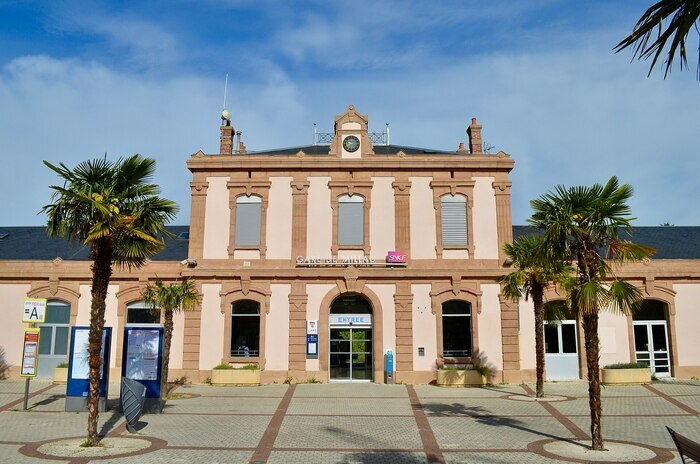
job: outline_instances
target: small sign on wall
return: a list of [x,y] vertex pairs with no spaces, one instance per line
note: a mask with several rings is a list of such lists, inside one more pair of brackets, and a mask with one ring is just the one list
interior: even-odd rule
[[307,354],[307,358],[314,359],[318,358],[318,335],[307,334],[307,347],[306,352]]
[[316,320],[307,320],[307,335],[318,335],[318,325]]

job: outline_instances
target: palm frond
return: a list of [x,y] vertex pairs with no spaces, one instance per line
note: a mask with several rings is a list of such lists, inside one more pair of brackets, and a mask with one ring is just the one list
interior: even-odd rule
[[198,291],[194,282],[186,278],[181,282],[174,282],[166,285],[159,279],[154,284],[150,284],[142,291],[142,297],[147,304],[153,308],[159,308],[163,310],[169,310],[175,312],[193,310],[201,301],[202,296]]
[[608,300],[608,296],[606,288],[598,281],[595,280],[586,282],[578,286],[572,295],[572,303],[571,305],[578,314],[591,314],[600,312],[605,307]]
[[526,280],[526,275],[523,271],[518,270],[498,277],[496,281],[503,285],[502,292],[505,297],[517,302],[523,295],[524,291],[523,287]]
[[612,311],[624,314],[632,314],[639,309],[643,301],[643,294],[640,289],[626,281],[620,279],[616,279],[608,286],[606,302],[609,307]]
[[[687,51],[685,45],[688,34],[700,15],[700,2],[696,0],[660,0],[644,12],[634,27],[633,32],[614,47],[616,53],[630,47],[634,47],[633,59],[645,60],[653,58],[647,75],[650,75],[665,49],[669,45],[665,60],[664,78],[666,78],[671,69],[677,51],[680,62],[680,69],[687,68]],[[658,26],[658,31],[656,39],[650,42]],[[667,25],[664,30],[664,20]]]
[[625,240],[613,240],[608,244],[607,259],[618,261],[622,263],[645,262],[654,255],[657,249],[644,245]]

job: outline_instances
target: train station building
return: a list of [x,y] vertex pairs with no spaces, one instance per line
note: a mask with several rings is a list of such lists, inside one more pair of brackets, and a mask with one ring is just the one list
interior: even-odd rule
[[[177,314],[170,363],[171,378],[186,376],[191,382],[203,381],[217,364],[259,364],[263,383],[279,382],[289,378],[327,382],[385,382],[386,354],[392,352],[396,382],[427,383],[435,380],[438,367],[485,364],[494,372],[491,381],[515,383],[535,379],[534,318],[531,301],[513,302],[503,297],[496,277],[512,271],[502,246],[528,230],[511,222],[511,174],[516,156],[484,151],[481,125],[474,118],[466,128],[466,142],[448,151],[393,145],[387,130],[371,133],[368,118],[352,106],[334,119],[332,133],[315,133],[312,145],[249,152],[228,119],[222,121],[219,153],[196,152],[187,159],[186,168],[192,173],[190,226],[173,226],[165,249],[140,269],[131,271],[115,268],[107,300],[106,325],[113,328],[111,366],[117,374],[121,368],[121,348],[125,326],[160,324],[140,300],[143,288],[158,277],[166,281],[192,277],[204,298],[195,310]],[[700,227],[636,227],[633,240],[658,248],[652,262],[624,266],[617,274],[638,286],[646,296],[642,310],[633,316],[602,312],[600,324],[601,364],[636,361],[648,362],[656,376],[700,377],[700,353],[694,340],[700,330]],[[81,245],[46,237],[44,227],[0,227],[0,343],[12,377],[19,374],[23,327],[21,310],[24,298],[48,298],[47,320],[42,326],[38,375],[51,378],[53,366],[67,360],[70,326],[90,324],[90,251]],[[576,320],[569,320],[545,327],[547,377],[551,380],[583,379],[583,336]],[[546,293],[547,302],[563,298],[553,288]]]

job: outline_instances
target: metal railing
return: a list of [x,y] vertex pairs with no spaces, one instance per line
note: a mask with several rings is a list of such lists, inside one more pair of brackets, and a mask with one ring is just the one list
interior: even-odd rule
[[329,145],[331,144],[335,134],[333,133],[326,133],[314,132],[314,138],[313,145]]
[[[389,125],[387,122],[386,128],[384,132],[369,132],[368,135],[370,142],[375,145],[390,145],[390,138]],[[313,135],[313,145],[330,145],[335,137],[335,132],[317,132],[317,127],[314,122]]]

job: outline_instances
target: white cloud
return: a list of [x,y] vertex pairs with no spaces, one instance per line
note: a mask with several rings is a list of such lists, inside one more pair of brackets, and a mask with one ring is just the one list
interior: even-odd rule
[[[320,131],[332,131],[333,117],[352,103],[370,118],[371,129],[380,130],[390,121],[393,143],[451,150],[467,138],[464,131],[473,115],[484,125],[484,140],[511,154],[517,165],[512,173],[514,222],[522,225],[530,213],[528,201],[560,184],[573,185],[604,182],[613,174],[637,189],[631,205],[640,225],[655,225],[667,221],[679,225],[700,224],[700,210],[687,200],[697,197],[695,180],[700,169],[696,146],[697,111],[687,100],[698,91],[691,73],[676,74],[664,82],[658,75],[646,80],[646,66],[610,52],[618,33],[603,29],[586,32],[561,29],[532,36],[525,47],[497,53],[466,54],[459,60],[432,53],[418,41],[405,43],[390,62],[371,62],[393,47],[386,33],[368,34],[332,16],[277,30],[272,46],[287,47],[302,62],[318,63],[330,51],[364,51],[371,65],[365,73],[346,73],[342,65],[343,53],[331,54],[332,68],[298,77],[273,60],[248,51],[245,56],[237,55],[230,77],[228,106],[249,150],[310,144],[313,123],[318,122]],[[200,148],[209,154],[218,150],[218,118],[223,90],[223,78],[178,72],[158,77],[112,69],[104,64],[75,59],[58,59],[46,56],[30,56],[13,59],[0,74],[0,134],[2,162],[0,204],[4,224],[39,224],[44,219],[34,215],[49,198],[48,185],[56,179],[41,163],[42,159],[71,164],[107,153],[112,157],[138,152],[158,159],[157,179],[163,186],[165,196],[179,202],[183,209],[176,223],[189,223],[189,173],[184,165],[188,156]],[[379,29],[386,21],[386,13],[367,19]],[[178,42],[171,42],[174,57],[182,55]],[[429,17],[440,18],[447,10],[439,10]],[[245,79],[235,66],[245,66]],[[417,22],[423,13],[417,6]],[[488,16],[493,10],[476,12]]]
[[106,10],[97,6],[86,8],[82,4],[72,5],[65,3],[54,9],[52,15],[54,28],[74,34],[84,34],[101,37],[107,45],[108,53],[102,54],[106,62],[110,56],[118,56],[132,66],[142,69],[149,69],[178,62],[181,58],[181,46],[175,36],[162,25],[152,20],[136,16],[116,10]]
[[[103,156],[106,151],[110,159],[138,153],[157,159],[156,182],[163,187],[163,195],[178,202],[182,209],[175,223],[189,224],[189,183],[192,177],[184,165],[188,157],[200,149],[208,153],[216,153],[218,149],[218,131],[221,100],[221,83],[204,77],[181,75],[169,79],[153,78],[116,72],[96,63],[73,60],[57,60],[43,55],[14,59],[0,75],[0,138],[3,148],[0,152],[0,160],[5,168],[0,171],[0,209],[5,225],[29,225],[42,223],[45,219],[36,215],[41,207],[49,201],[49,186],[58,180],[41,162],[45,159],[54,163],[63,162],[72,167],[82,160]],[[252,126],[261,138],[268,136],[276,143],[283,142],[290,120],[300,119],[294,111],[304,111],[295,99],[293,86],[280,85],[281,81],[273,79],[248,88],[245,95],[233,96],[235,121],[251,122],[241,129],[246,132]]]

